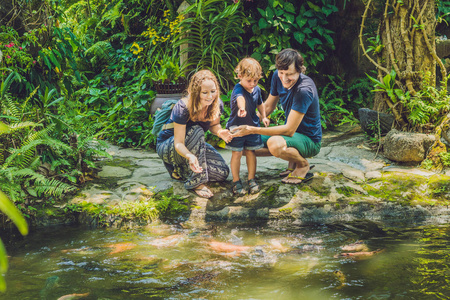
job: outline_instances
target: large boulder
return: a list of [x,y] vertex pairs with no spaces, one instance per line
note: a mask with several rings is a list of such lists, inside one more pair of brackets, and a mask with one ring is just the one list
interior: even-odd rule
[[387,158],[394,161],[401,162],[419,162],[423,161],[426,157],[427,152],[435,140],[434,135],[430,135],[417,133],[402,132],[397,130],[391,130],[386,136],[383,143],[383,155]]
[[378,128],[375,126],[379,120],[380,128],[380,132],[382,136],[386,135],[391,129],[395,118],[393,115],[379,112],[372,110],[368,108],[360,108],[358,111],[359,118],[361,127],[364,132],[371,136],[378,134]]

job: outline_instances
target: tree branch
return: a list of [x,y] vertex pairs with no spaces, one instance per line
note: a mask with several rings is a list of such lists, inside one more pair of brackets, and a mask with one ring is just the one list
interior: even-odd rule
[[365,10],[363,15],[362,20],[359,37],[360,41],[360,45],[363,51],[363,54],[368,58],[371,63],[375,65],[375,67],[382,70],[387,74],[389,73],[387,69],[383,67],[373,60],[367,53],[364,46],[363,39],[363,33],[365,20],[367,16],[367,14],[371,1],[372,0],[369,0],[367,4],[366,5]]
[[403,8],[400,8],[400,15],[399,13],[400,21],[400,31],[403,38],[403,42],[405,46],[406,60],[405,72],[402,74],[398,74],[405,79],[408,90],[412,96],[416,95],[416,92],[413,86],[412,78],[414,61],[413,53],[413,49],[411,45],[407,30],[405,26],[405,19],[408,14],[407,10]]

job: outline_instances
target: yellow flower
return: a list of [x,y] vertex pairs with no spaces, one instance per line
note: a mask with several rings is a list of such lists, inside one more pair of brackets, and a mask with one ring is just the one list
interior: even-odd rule
[[139,54],[139,53],[144,49],[140,47],[139,44],[138,45],[135,41],[130,48],[130,51],[135,55]]

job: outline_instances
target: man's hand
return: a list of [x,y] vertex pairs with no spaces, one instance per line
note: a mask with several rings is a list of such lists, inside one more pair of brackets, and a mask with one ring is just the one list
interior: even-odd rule
[[247,113],[246,111],[244,107],[243,109],[240,108],[239,107],[238,114],[237,113],[238,117],[244,117],[248,114]]
[[185,157],[188,159],[190,168],[193,172],[197,173],[201,173],[203,170],[203,168],[199,165],[198,160],[196,156],[192,154],[189,154]]
[[232,137],[238,137],[245,136],[253,133],[252,132],[253,127],[251,126],[245,125],[241,125],[236,129],[232,135]]
[[262,121],[265,127],[268,127],[270,123],[270,120],[266,117],[262,119]]

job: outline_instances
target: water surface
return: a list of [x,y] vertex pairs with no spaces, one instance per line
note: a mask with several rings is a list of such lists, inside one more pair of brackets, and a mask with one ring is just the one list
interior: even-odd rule
[[[109,229],[88,229],[76,227],[61,227],[43,230],[32,234],[8,249],[10,268],[6,277],[8,290],[0,299],[55,299],[70,294],[85,294],[78,299],[450,299],[450,226],[430,226],[411,228],[374,229],[373,225],[357,227],[353,225],[279,228],[212,225],[210,229],[198,231],[169,225],[154,225],[131,230]],[[347,251],[345,246],[358,241],[364,245],[362,251]]]

